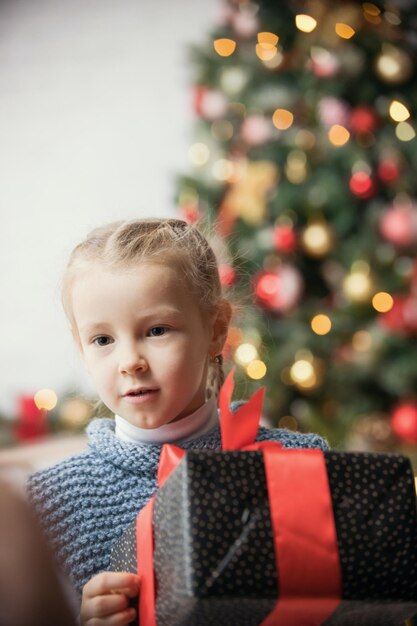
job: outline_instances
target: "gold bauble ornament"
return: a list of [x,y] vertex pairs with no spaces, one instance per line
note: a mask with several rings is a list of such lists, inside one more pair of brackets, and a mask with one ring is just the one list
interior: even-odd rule
[[303,248],[308,255],[317,258],[324,256],[332,249],[334,240],[333,232],[328,224],[323,220],[318,220],[316,221],[312,221],[305,229],[301,236],[301,240]]
[[262,160],[264,161],[248,161],[242,168],[241,175],[239,179],[231,185],[225,195],[223,202],[224,208],[227,208],[227,213],[235,218],[239,217],[247,223],[251,225],[259,225],[264,220],[266,212],[268,194],[274,189],[278,179],[278,170],[275,164],[271,161]]
[[385,82],[389,84],[401,84],[408,80],[412,74],[413,70],[413,63],[411,58],[407,52],[390,44],[384,44],[380,53],[375,61],[375,70],[378,76]]

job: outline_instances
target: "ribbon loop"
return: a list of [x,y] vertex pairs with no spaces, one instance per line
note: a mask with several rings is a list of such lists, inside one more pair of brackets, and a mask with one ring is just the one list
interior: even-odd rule
[[235,369],[233,368],[227,377],[221,390],[219,396],[220,419],[222,443],[222,450],[233,450],[242,449],[254,443],[258,432],[265,387],[260,388],[243,406],[239,407],[235,413],[232,413],[230,409],[231,398],[234,387],[234,377]]

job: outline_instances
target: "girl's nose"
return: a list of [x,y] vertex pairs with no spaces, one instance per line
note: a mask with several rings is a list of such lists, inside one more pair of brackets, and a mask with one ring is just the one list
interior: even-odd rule
[[144,372],[148,370],[148,364],[146,359],[142,353],[135,347],[131,347],[130,349],[125,349],[121,357],[119,365],[119,371],[122,373],[133,374],[139,371]]

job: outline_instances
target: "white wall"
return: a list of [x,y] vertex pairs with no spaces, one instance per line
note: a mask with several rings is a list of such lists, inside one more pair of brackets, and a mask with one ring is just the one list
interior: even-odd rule
[[111,220],[153,215],[174,215],[175,176],[188,168],[186,153],[191,140],[192,118],[190,91],[191,70],[187,57],[187,44],[205,40],[214,18],[215,3],[207,0],[4,0],[0,5],[0,279],[1,288],[0,412],[13,413],[18,395],[33,393],[46,386],[60,394],[73,390],[92,391],[71,341],[59,299],[59,282],[68,252],[92,227]]

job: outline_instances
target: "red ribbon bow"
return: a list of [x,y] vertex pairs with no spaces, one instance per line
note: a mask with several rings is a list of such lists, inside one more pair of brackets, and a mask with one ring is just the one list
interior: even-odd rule
[[[223,450],[259,450],[263,453],[269,498],[279,585],[276,605],[260,626],[317,626],[331,615],[341,601],[341,575],[331,498],[324,458],[321,450],[283,449],[281,443],[268,441],[255,443],[261,413],[264,388],[259,389],[250,399],[233,414],[230,410],[230,403],[234,385],[232,369],[221,390],[219,396],[220,420]],[[141,626],[156,626],[155,607],[155,582],[153,568],[153,546],[152,523],[154,496],[141,511],[137,518],[138,573],[141,579],[139,610]],[[158,487],[162,486],[186,453],[183,449],[166,443],[162,449],[158,471]]]

